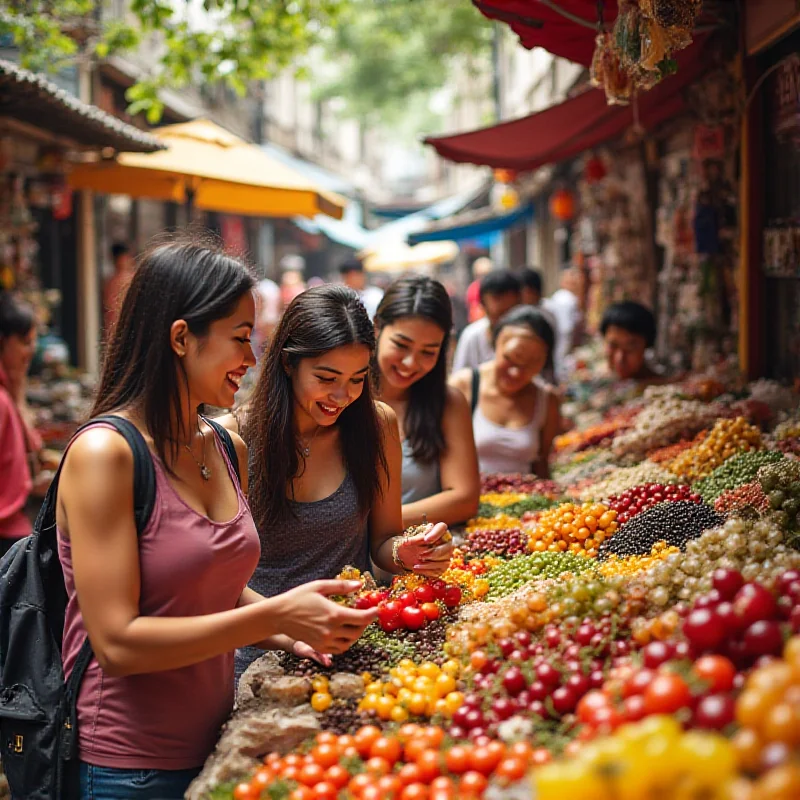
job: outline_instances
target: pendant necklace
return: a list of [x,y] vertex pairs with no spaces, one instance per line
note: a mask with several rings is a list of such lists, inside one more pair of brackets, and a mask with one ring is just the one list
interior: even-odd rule
[[202,479],[206,481],[209,481],[211,477],[211,471],[205,462],[205,442],[206,442],[204,434],[200,427],[199,422],[198,421],[197,426],[198,433],[200,433],[203,444],[202,451],[202,461],[198,461],[189,445],[184,444],[184,447],[188,452],[199,468]]
[[307,458],[310,456],[310,447],[317,435],[322,426],[318,426],[313,435],[310,439],[307,444],[304,444],[302,439],[298,435],[298,439],[301,447],[301,452],[304,457]]

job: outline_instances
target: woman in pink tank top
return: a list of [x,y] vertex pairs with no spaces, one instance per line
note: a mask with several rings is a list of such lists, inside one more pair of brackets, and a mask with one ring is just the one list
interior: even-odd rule
[[75,437],[66,454],[58,492],[57,527],[68,599],[63,648],[65,673],[68,677],[87,633],[95,655],[82,682],[78,702],[82,800],[169,800],[181,798],[214,746],[220,728],[233,706],[233,650],[248,645],[283,649],[327,663],[330,654],[344,651],[357,639],[376,613],[343,608],[327,598],[357,588],[352,582],[318,580],[269,599],[246,587],[260,555],[259,541],[245,497],[247,453],[241,438],[233,436],[243,476],[241,486],[218,438],[197,412],[203,404],[230,408],[242,377],[255,360],[249,343],[254,321],[253,280],[243,264],[212,246],[188,242],[157,245],[142,258],[128,290],[109,347],[92,416],[112,413],[125,417],[141,431],[151,450],[156,476],[156,499],[147,527],[137,539],[133,510],[133,456],[123,437],[101,422]]

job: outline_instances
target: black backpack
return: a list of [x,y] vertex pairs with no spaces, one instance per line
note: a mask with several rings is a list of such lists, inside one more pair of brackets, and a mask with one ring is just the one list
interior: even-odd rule
[[[46,495],[30,536],[13,545],[0,561],[0,757],[14,799],[21,800],[72,800],[79,796],[76,705],[80,683],[94,653],[88,638],[84,641],[69,679],[65,683],[61,653],[67,596],[57,547],[56,524],[56,501],[60,466]],[[155,472],[151,455],[142,436],[133,424],[120,417],[108,415],[96,418],[86,425],[102,422],[112,425],[127,441],[134,454],[134,509],[138,535],[145,530],[154,505],[156,489]],[[205,419],[221,439],[238,480],[239,468],[236,450],[229,433],[213,420]]]

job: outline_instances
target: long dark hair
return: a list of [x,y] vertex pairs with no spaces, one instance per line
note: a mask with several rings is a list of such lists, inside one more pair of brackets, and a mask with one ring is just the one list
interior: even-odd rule
[[[301,471],[301,453],[294,426],[295,403],[291,379],[284,366],[296,367],[302,359],[318,357],[339,347],[355,344],[365,345],[372,355],[375,348],[374,329],[356,292],[341,285],[325,285],[304,291],[292,301],[281,319],[270,343],[244,423],[244,435],[250,449],[250,503],[257,526],[263,531],[288,519],[293,513],[289,495],[292,483]],[[361,396],[342,411],[337,421],[345,466],[355,485],[360,512],[366,515],[381,491],[381,473],[389,474],[377,411],[373,398],[369,380],[365,380]]]
[[552,326],[543,313],[537,308],[527,305],[521,305],[513,308],[500,319],[493,333],[493,347],[496,347],[497,339],[504,328],[513,326],[526,327],[537,337],[545,343],[548,349],[548,354],[544,369],[553,367],[553,361],[555,341],[555,334]]
[[35,314],[31,306],[18,297],[8,292],[0,290],[0,339],[11,336],[26,337],[36,324]]
[[[446,290],[440,282],[424,276],[409,276],[396,281],[387,290],[376,312],[375,321],[379,336],[383,327],[404,318],[415,317],[426,319],[438,326],[445,334],[436,364],[430,372],[411,386],[404,424],[405,435],[411,446],[414,460],[424,463],[430,463],[438,459],[445,448],[443,422],[447,393],[447,368],[448,346],[453,323],[451,302]],[[374,373],[377,381],[381,380],[377,364]]]
[[109,342],[95,402],[91,412],[92,417],[133,406],[139,410],[159,456],[166,465],[178,455],[180,433],[185,432],[186,422],[180,398],[180,384],[186,386],[188,379],[182,362],[173,351],[170,342],[170,330],[174,321],[184,319],[193,335],[200,337],[207,335],[211,323],[231,315],[243,296],[254,287],[254,279],[242,261],[224,252],[216,241],[176,241],[156,244],[142,256],[123,301],[118,320]]

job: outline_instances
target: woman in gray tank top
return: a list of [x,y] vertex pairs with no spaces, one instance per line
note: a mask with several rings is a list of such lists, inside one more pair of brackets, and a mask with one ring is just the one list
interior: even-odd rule
[[422,275],[399,279],[388,288],[376,313],[375,324],[377,334],[376,371],[379,398],[393,409],[397,417],[402,439],[402,485],[403,523],[408,526],[430,518],[453,524],[464,521],[476,513],[479,501],[480,483],[469,408],[462,395],[446,383],[448,345],[452,326],[452,307],[447,292],[441,283]]
[[[409,570],[435,577],[447,568],[452,550],[445,524],[439,524],[414,537],[403,538],[400,476],[402,457],[396,418],[391,409],[373,400],[370,384],[371,361],[375,345],[374,329],[355,291],[342,286],[328,284],[299,294],[288,307],[273,336],[241,430],[250,448],[250,485],[249,498],[261,543],[261,557],[249,586],[268,597],[315,579],[335,576],[348,564],[364,571],[374,565],[391,574]],[[237,652],[237,677],[260,652],[253,647]]]

